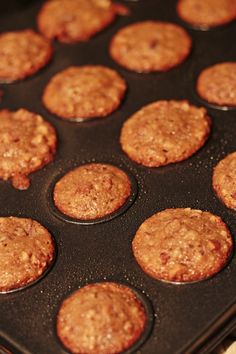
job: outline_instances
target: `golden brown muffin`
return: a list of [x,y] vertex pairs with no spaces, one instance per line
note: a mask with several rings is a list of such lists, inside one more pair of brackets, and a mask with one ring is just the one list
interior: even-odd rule
[[230,22],[236,18],[236,0],[179,0],[177,4],[177,12],[180,17],[185,21],[194,26],[202,28],[206,28],[218,26],[223,25]]
[[229,106],[236,107],[236,62],[226,62],[222,63],[216,64],[203,70],[198,77],[196,89],[201,98],[212,104],[215,104],[221,106]]
[[0,33],[0,81],[5,82],[10,82],[23,79],[34,74],[48,63],[52,55],[52,48],[50,42],[46,39],[32,30],[26,29],[28,30]]
[[171,23],[152,21],[145,21],[132,24],[120,29],[116,35],[113,38],[110,45],[110,56],[119,64],[130,70],[138,72],[166,71],[182,63],[186,59],[190,52],[192,43],[191,38],[185,30],[179,26]]
[[98,283],[88,285],[80,289],[64,300],[60,308],[57,319],[57,333],[64,346],[73,353],[80,354],[113,354],[122,352],[134,344],[139,338],[145,328],[146,320],[146,313],[141,303],[132,290],[125,286],[110,282]]
[[213,178],[213,187],[218,196],[228,208],[236,209],[236,152],[233,152],[225,157],[225,158],[218,163],[214,169]]
[[167,209],[156,214],[144,221],[138,230],[132,243],[133,252],[138,263],[145,272],[156,279],[175,282],[187,282],[198,281],[209,277],[220,271],[228,261],[233,249],[233,240],[227,227],[221,219],[221,218],[208,212],[186,208],[184,209],[179,208],[175,209]]
[[38,27],[41,33],[46,37],[50,39],[58,39],[59,41],[69,43],[83,41],[87,40],[97,33],[101,31],[114,21],[116,14],[116,7],[112,4],[111,0],[49,0],[44,3],[38,16]]
[[14,112],[5,109],[0,111],[0,119],[1,123],[0,128],[0,178],[6,180],[11,179],[13,186],[18,189],[26,189],[29,187],[30,183],[28,176],[31,173],[41,168],[52,160],[56,149],[56,142],[57,140],[55,131],[51,124],[45,121],[41,116],[23,109],[20,109]]
[[48,110],[62,118],[76,120],[98,117],[104,117],[108,115],[118,108],[125,93],[126,89],[126,84],[122,77],[115,71],[109,68],[102,66],[93,66],[74,67],[70,67],[52,77],[45,89],[43,96],[43,102]]
[[38,222],[31,219],[12,217],[0,217],[0,224],[0,292],[5,292],[18,289],[27,285],[35,281],[46,271],[53,261],[55,253],[55,249],[54,242],[49,232],[40,224]]
[[92,163],[90,164],[83,165],[69,172],[65,175],[56,183],[53,194],[54,202],[57,208],[64,214],[73,218],[88,220],[101,218],[110,214],[117,210],[126,202],[130,195],[131,191],[131,183],[127,175],[123,171],[116,167],[111,165],[98,163]]
[[132,160],[145,166],[152,167],[156,167],[184,160],[192,155],[203,146],[210,132],[210,120],[205,109],[196,107],[190,104],[186,101],[171,101],[158,101],[150,104],[142,108],[128,119],[124,124],[121,131],[120,142],[123,150]]

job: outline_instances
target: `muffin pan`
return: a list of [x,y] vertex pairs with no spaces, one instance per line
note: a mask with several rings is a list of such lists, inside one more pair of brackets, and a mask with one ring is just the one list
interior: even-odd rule
[[[236,149],[236,110],[227,111],[215,109],[198,98],[194,89],[197,74],[204,68],[218,62],[236,60],[236,48],[235,44],[236,22],[205,32],[187,28],[177,16],[173,0],[160,1],[156,0],[135,1],[120,1],[131,9],[130,16],[120,17],[110,27],[87,42],[69,45],[53,42],[54,54],[52,61],[37,74],[23,81],[0,86],[4,93],[0,108],[16,109],[23,107],[40,114],[55,126],[59,138],[58,149],[54,161],[31,175],[31,187],[26,191],[17,191],[7,182],[0,181],[0,194],[1,216],[29,217],[37,220],[48,229],[55,239],[57,247],[57,257],[52,268],[40,281],[31,286],[16,292],[0,295],[0,354],[3,346],[15,353],[53,354],[66,352],[57,339],[55,328],[56,315],[62,300],[78,288],[92,282],[109,280],[126,284],[144,293],[152,305],[154,322],[149,338],[138,348],[134,347],[129,350],[145,354],[208,353],[236,327],[236,260],[235,251],[228,265],[215,276],[204,281],[182,285],[166,283],[152,279],[140,269],[132,254],[131,243],[136,231],[143,221],[155,213],[167,208],[188,207],[209,211],[221,217],[228,226],[234,238],[236,234],[236,224],[235,211],[226,208],[213,192],[211,181],[213,167],[225,156]],[[144,105],[160,99],[186,99],[198,106],[206,107],[213,122],[211,135],[203,148],[186,161],[158,168],[147,168],[133,162],[123,153],[119,144],[119,134],[123,122]],[[53,183],[68,170],[88,162],[107,162],[122,168],[133,176],[137,184],[137,196],[132,198],[132,205],[114,218],[89,225],[82,225],[57,216],[53,208],[51,194]],[[71,65],[82,65],[87,64],[103,64],[116,70],[127,80],[128,90],[125,99],[118,110],[106,118],[77,123],[65,121],[49,113],[42,105],[41,98],[44,87],[53,75]],[[122,26],[147,19],[169,21],[185,26],[193,39],[193,47],[190,57],[181,65],[165,73],[139,74],[122,69],[109,57],[108,49],[111,38]],[[19,11],[0,16],[0,31],[36,28],[36,16],[43,2],[35,0]]]

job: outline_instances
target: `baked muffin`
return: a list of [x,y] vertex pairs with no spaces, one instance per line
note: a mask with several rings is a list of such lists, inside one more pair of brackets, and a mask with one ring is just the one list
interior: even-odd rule
[[80,166],[73,170],[67,173],[56,183],[53,194],[54,203],[60,212],[70,217],[83,220],[90,220],[102,218],[118,210],[128,199],[131,193],[131,183],[129,178],[125,172],[114,166],[100,163],[91,163]]
[[111,0],[49,0],[44,3],[39,13],[37,21],[39,30],[44,36],[50,39],[56,39],[62,42],[69,43],[85,41],[104,29],[111,23],[113,22],[116,16],[116,7],[113,5]]
[[52,160],[55,153],[57,140],[56,133],[51,124],[47,122],[38,114],[30,112],[25,109],[20,109],[16,111],[11,111],[4,109],[0,111],[0,119],[1,123],[0,128],[0,178],[4,180],[10,179],[14,187],[21,190],[29,188],[30,182],[28,176],[31,173],[41,168]]
[[132,24],[120,29],[113,38],[110,45],[110,55],[116,62],[127,69],[138,72],[143,73],[158,71],[166,71],[182,63],[186,59],[190,52],[192,43],[191,38],[185,30],[176,24],[166,22],[150,21],[145,21]]
[[57,333],[63,345],[73,353],[94,354],[111,354],[120,353],[132,346],[139,338],[144,330],[146,322],[146,313],[141,303],[136,296],[133,291],[126,286],[110,282],[90,284],[80,289],[64,300],[60,308],[57,318]]
[[11,82],[25,78],[34,74],[46,65],[52,56],[52,48],[49,41],[39,34],[29,29],[9,32],[4,32],[0,34],[0,82]]
[[43,103],[48,110],[62,118],[69,119],[77,121],[92,118],[101,118],[110,114],[119,107],[126,90],[126,84],[123,78],[115,71],[107,67],[96,65],[88,65],[90,66],[70,67],[58,73],[51,78],[44,91],[43,98]]
[[228,261],[233,249],[233,241],[229,230],[220,217],[214,215],[208,212],[186,208],[179,208],[175,209],[167,209],[156,214],[144,221],[138,230],[132,243],[133,252],[136,260],[145,273],[156,279],[161,280],[175,282],[190,282],[202,280],[214,275],[222,269]]
[[227,207],[236,210],[236,151],[227,156],[218,163],[214,169],[213,176],[213,187],[215,191],[218,196]]
[[6,292],[18,289],[30,284],[40,278],[52,263],[55,255],[55,249],[54,242],[49,232],[40,224],[36,221],[31,219],[12,217],[0,217],[0,256],[1,260],[0,265],[0,292]]
[[205,29],[226,24],[230,22],[236,18],[236,0],[179,0],[177,4],[177,12],[180,17],[185,21],[193,26]]
[[207,139],[210,132],[210,119],[205,109],[196,107],[190,104],[186,101],[177,101],[171,100],[169,101],[157,101],[142,108],[130,117],[123,125],[121,130],[120,139],[121,146],[124,152],[134,161],[148,167],[157,167],[184,160],[191,156],[202,147]]
[[199,96],[209,103],[224,107],[225,106],[232,107],[236,107],[236,62],[225,62],[216,64],[205,69],[201,72],[197,80],[196,90]]

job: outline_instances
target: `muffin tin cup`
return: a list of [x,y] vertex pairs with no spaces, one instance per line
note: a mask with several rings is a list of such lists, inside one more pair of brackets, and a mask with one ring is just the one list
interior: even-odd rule
[[60,345],[66,352],[66,353],[71,354],[68,348],[64,346],[57,334],[56,328],[58,312],[61,304],[67,298],[75,292],[84,286],[95,283],[106,282],[110,282],[119,284],[128,287],[135,294],[137,298],[141,303],[144,309],[146,316],[146,322],[144,330],[136,342],[124,351],[119,354],[135,354],[142,346],[148,339],[151,335],[154,324],[154,313],[152,305],[150,301],[146,295],[142,292],[136,288],[125,282],[115,281],[113,278],[112,280],[106,279],[107,280],[101,279],[103,280],[98,280],[84,285],[74,290],[68,294],[62,299],[59,305],[56,316],[54,320],[55,336],[57,341]]
[[50,234],[53,241],[54,247],[54,256],[51,262],[44,272],[36,279],[35,280],[20,287],[5,291],[0,291],[0,297],[3,295],[11,294],[12,293],[16,293],[20,291],[25,290],[29,288],[34,286],[42,280],[50,273],[54,266],[56,262],[58,255],[58,249],[56,241],[54,237],[50,232],[49,230],[48,230]]
[[206,107],[206,108],[215,109],[221,111],[234,111],[236,110],[236,106],[224,105],[220,105],[213,103],[209,102],[199,95],[197,91],[197,84],[198,78],[202,71],[207,68],[212,66],[218,64],[219,62],[215,63],[209,64],[204,68],[202,68],[202,70],[195,72],[193,82],[192,93],[195,98],[199,103],[199,105],[202,105]]
[[177,12],[177,14],[178,18],[181,25],[187,29],[202,32],[210,32],[219,31],[228,27],[232,25],[232,23],[236,20],[232,20],[229,22],[214,26],[201,25],[197,25],[191,24],[182,20],[178,14]]
[[205,100],[199,96],[195,88],[195,94],[196,98],[199,102],[201,104],[207,107],[207,108],[214,109],[221,111],[236,111],[236,105],[235,107],[233,106],[228,106],[224,105],[222,106],[211,103]]
[[58,209],[54,203],[53,196],[54,188],[57,182],[67,173],[78,167],[91,163],[92,162],[88,161],[76,166],[69,170],[62,172],[53,179],[48,189],[47,197],[48,203],[50,209],[56,217],[63,221],[74,224],[83,225],[91,225],[103,223],[110,221],[120,216],[126,212],[132,205],[134,203],[138,193],[138,185],[136,180],[132,173],[124,166],[116,165],[112,162],[106,161],[93,161],[92,163],[102,163],[111,165],[117,167],[126,173],[131,183],[131,192],[129,197],[121,207],[115,211],[103,217],[95,219],[81,219],[73,218],[64,214]]
[[99,116],[95,117],[89,117],[85,118],[81,117],[67,118],[65,118],[54,113],[49,111],[45,105],[43,103],[44,108],[46,109],[48,113],[54,116],[55,118],[65,122],[77,124],[88,123],[92,122],[90,123],[96,122],[94,123],[108,119],[113,113],[114,112],[116,112],[122,104],[124,97],[121,101],[120,106],[118,108],[106,116],[100,117]]
[[195,284],[208,281],[215,277],[226,269],[229,265],[234,255],[234,250],[235,246],[233,243],[233,248],[226,262],[221,269],[217,272],[202,279],[191,281],[173,281],[157,278],[154,277],[143,271],[146,274],[153,279],[159,282],[160,282],[173,285],[176,286],[192,285]]

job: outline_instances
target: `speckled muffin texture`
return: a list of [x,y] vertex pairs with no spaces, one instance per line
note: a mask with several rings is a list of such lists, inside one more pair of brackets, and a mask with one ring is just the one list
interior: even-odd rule
[[120,142],[123,150],[131,159],[140,164],[150,167],[156,167],[180,161],[188,158],[204,145],[210,131],[210,120],[205,109],[196,107],[190,104],[186,101],[157,101],[144,107],[137,112],[123,124],[120,137]]
[[214,170],[213,175],[213,187],[218,196],[228,208],[235,209],[236,211],[236,151],[227,156],[217,164]]
[[24,109],[20,109],[16,111],[10,111],[6,109],[0,111],[0,178],[4,180],[10,179],[14,187],[18,189],[26,189],[29,187],[30,183],[28,176],[30,173],[39,169],[52,160],[55,152],[57,139],[54,128],[39,115],[28,111]]
[[108,282],[87,285],[74,293],[63,302],[60,308],[57,319],[57,333],[64,346],[69,349],[72,353],[81,354],[111,354],[120,353],[134,344],[139,338],[145,328],[146,320],[146,314],[143,306],[132,290],[125,286],[116,283]]
[[69,43],[74,42],[85,41],[108,26],[116,18],[116,9],[110,0],[49,0],[44,3],[38,15],[38,27],[41,33],[48,38],[52,39],[56,39],[60,41]]
[[231,106],[236,107],[236,62],[226,62],[222,63],[219,63],[205,69],[201,72],[198,78],[196,88],[198,93],[202,98],[210,103],[215,104],[221,106]]
[[182,63],[190,53],[192,42],[190,37],[184,29],[177,25],[170,23],[151,21],[145,21],[132,24],[119,30],[117,34],[113,38],[110,45],[110,56],[119,64],[130,70],[142,73],[156,71],[166,71]]
[[0,34],[0,81],[5,82],[10,82],[22,79],[34,74],[48,63],[52,55],[52,50],[50,42],[42,36],[31,30],[26,30],[11,32],[5,32]]
[[0,292],[6,292],[18,289],[27,285],[35,281],[46,271],[53,261],[55,253],[55,249],[54,242],[49,232],[40,224],[38,222],[31,219],[12,217],[0,217],[0,224]]
[[146,220],[139,228],[132,243],[133,252],[136,259],[143,271],[156,279],[175,282],[187,282],[198,281],[209,277],[217,273],[224,267],[228,260],[233,248],[233,242],[229,230],[220,217],[214,215],[208,212],[188,208],[184,209],[178,208],[176,209],[167,209],[156,214]]
[[93,163],[89,164],[83,165],[69,172],[58,181],[55,186],[53,196],[56,207],[64,214],[73,218],[88,220],[101,218],[110,214],[117,210],[126,202],[130,195],[131,191],[131,183],[126,173],[114,166],[100,163]]
[[230,22],[236,18],[236,0],[179,0],[177,4],[177,11],[179,16],[185,21],[194,26],[202,28],[214,27],[216,26],[223,25]]
[[43,96],[43,102],[48,110],[62,118],[78,120],[98,117],[103,117],[108,115],[118,108],[125,93],[126,89],[126,84],[122,77],[115,71],[109,68],[102,66],[84,66],[80,67],[70,67],[52,77],[45,89]]

